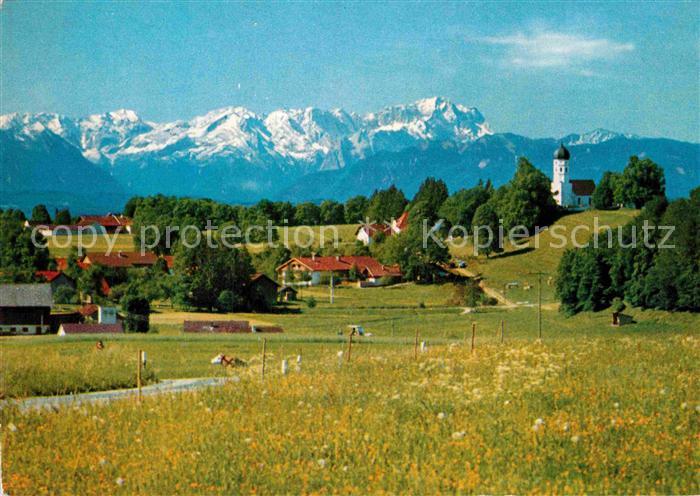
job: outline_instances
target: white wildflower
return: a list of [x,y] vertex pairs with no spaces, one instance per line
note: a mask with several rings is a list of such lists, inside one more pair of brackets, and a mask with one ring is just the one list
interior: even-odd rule
[[125,481],[122,477],[118,477],[115,481],[116,484],[120,486],[123,486],[125,482]]
[[615,402],[613,405],[615,409],[619,409],[620,405],[618,402]]
[[451,434],[452,439],[457,440],[463,439],[465,437],[466,433],[465,431],[456,431]]
[[539,418],[535,420],[535,421],[532,428],[533,431],[537,432],[542,428],[544,424],[544,420],[540,418]]
[[437,417],[439,420],[443,420],[446,416],[444,412],[439,412],[437,415]]
[[571,442],[575,444],[579,442],[580,438],[578,435],[575,435],[571,437]]
[[324,459],[318,459],[317,462],[320,468],[325,468],[326,464],[326,460]]
[[681,407],[682,410],[686,410],[688,406],[689,405],[685,402],[683,402],[680,407]]
[[10,422],[7,427],[9,431],[14,432],[16,432],[18,429],[16,425],[14,423]]

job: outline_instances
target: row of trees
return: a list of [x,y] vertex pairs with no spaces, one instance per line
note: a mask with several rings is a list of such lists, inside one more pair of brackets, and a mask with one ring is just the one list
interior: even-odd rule
[[657,197],[648,201],[638,216],[621,230],[610,234],[611,243],[608,247],[608,233],[600,233],[600,242],[597,248],[591,243],[588,247],[566,251],[559,264],[556,288],[562,310],[569,314],[585,311],[597,311],[608,307],[617,299],[623,299],[635,306],[667,310],[700,311],[700,188],[695,188],[688,199],[680,199],[669,203],[665,197]]

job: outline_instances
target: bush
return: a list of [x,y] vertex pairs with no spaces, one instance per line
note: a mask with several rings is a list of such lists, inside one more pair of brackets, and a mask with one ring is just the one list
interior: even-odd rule
[[78,300],[76,290],[68,286],[61,286],[53,293],[54,303],[61,304],[68,304],[77,303]]
[[422,309],[426,308],[426,306],[424,302],[423,301],[419,301],[417,306]]
[[310,308],[315,308],[317,304],[317,303],[316,299],[312,296],[310,296],[306,301],[307,307]]
[[144,333],[148,332],[149,328],[150,302],[146,299],[138,296],[127,295],[122,298],[121,303],[122,310],[126,313],[125,324],[128,331],[133,332],[139,332]]

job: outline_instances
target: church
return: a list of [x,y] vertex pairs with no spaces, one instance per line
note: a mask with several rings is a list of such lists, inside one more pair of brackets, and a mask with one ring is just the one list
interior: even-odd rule
[[569,170],[570,151],[561,143],[559,147],[554,153],[553,158],[553,179],[551,185],[551,190],[555,200],[558,205],[566,208],[573,208],[577,209],[590,208],[592,195],[595,189],[595,184],[593,180],[587,179],[570,179]]

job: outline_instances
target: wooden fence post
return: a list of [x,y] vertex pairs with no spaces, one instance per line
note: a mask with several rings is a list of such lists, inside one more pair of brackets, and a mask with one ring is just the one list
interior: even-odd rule
[[351,331],[349,335],[348,348],[347,360],[348,364],[350,362],[352,345],[353,339],[354,330],[352,331]]
[[476,322],[473,322],[472,325],[471,347],[471,352],[473,353],[475,349],[475,340],[476,326]]
[[504,340],[504,320],[501,320],[500,325],[500,343],[503,344]]
[[138,395],[137,397],[139,402],[141,401],[142,391],[142,350],[138,350],[137,367],[137,383]]
[[266,338],[263,338],[262,357],[261,378],[264,382],[265,372],[266,350]]

